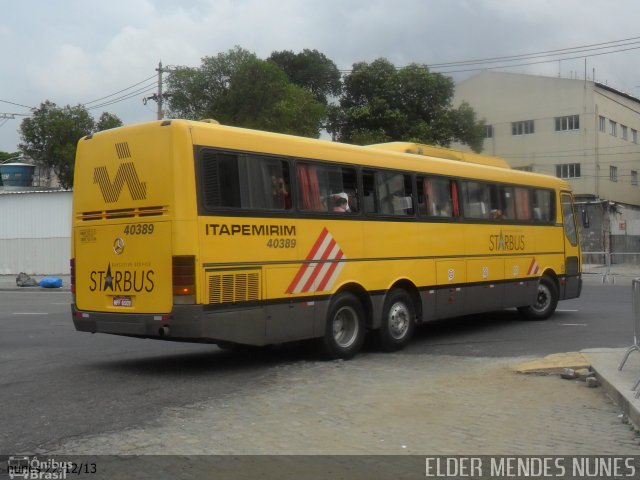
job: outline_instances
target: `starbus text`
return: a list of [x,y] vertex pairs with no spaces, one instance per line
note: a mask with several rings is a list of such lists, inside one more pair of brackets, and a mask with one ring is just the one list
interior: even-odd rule
[[155,274],[154,270],[131,271],[127,270],[122,271],[118,270],[112,272],[109,266],[107,270],[93,271],[90,274],[90,279],[89,290],[93,292],[95,291],[130,292],[152,292],[155,286],[154,278]]

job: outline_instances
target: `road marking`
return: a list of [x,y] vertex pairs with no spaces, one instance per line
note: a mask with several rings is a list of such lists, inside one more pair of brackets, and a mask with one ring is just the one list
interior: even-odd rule
[[588,324],[580,323],[564,323],[560,325],[567,326],[588,326]]
[[576,309],[557,309],[556,312],[577,312],[580,310]]

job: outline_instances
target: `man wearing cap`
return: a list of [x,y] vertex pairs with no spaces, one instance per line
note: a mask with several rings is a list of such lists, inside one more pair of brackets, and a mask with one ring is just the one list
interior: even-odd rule
[[333,212],[349,212],[350,210],[348,203],[348,195],[343,192],[336,194],[332,195],[333,205]]

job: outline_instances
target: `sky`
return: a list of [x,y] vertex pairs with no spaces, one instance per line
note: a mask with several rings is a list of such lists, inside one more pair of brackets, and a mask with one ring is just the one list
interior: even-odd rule
[[585,57],[587,76],[632,95],[640,97],[640,26],[640,3],[636,0],[599,1],[591,0],[188,0],[21,0],[0,0],[0,114],[15,114],[15,119],[0,119],[0,151],[18,151],[20,121],[46,99],[60,106],[84,104],[96,120],[104,110],[117,115],[126,125],[156,119],[155,101],[142,102],[157,89],[157,66],[160,61],[166,66],[199,66],[203,57],[214,56],[239,45],[265,59],[274,51],[316,49],[335,62],[340,70],[349,70],[354,63],[385,57],[398,67],[412,63],[427,64],[459,81],[478,72],[481,65],[436,68],[436,64],[518,55],[609,43],[609,48],[589,47],[583,52],[536,58],[518,62],[483,65],[505,71],[542,75],[585,78]]

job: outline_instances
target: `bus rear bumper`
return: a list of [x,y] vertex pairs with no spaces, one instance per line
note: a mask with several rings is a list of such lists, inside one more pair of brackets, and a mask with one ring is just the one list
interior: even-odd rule
[[190,305],[176,305],[170,314],[139,314],[87,311],[79,310],[74,303],[71,307],[74,326],[78,331],[94,333],[103,333],[136,337],[178,341],[208,343],[229,342],[260,346],[265,344],[265,323],[264,314],[261,309],[231,311],[213,313],[205,310],[202,306]]

